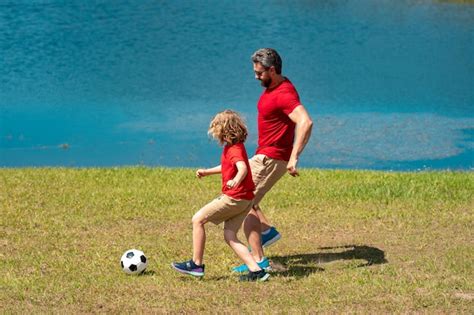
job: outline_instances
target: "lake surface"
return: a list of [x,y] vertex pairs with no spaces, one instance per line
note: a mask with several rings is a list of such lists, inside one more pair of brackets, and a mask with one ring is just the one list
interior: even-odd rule
[[216,112],[229,108],[242,112],[249,126],[250,136],[246,144],[250,155],[256,148],[256,103],[262,89],[253,74],[250,56],[259,47],[275,47],[283,57],[283,72],[296,85],[302,101],[315,122],[312,138],[300,160],[301,167],[397,170],[446,169],[473,170],[474,143],[474,5],[453,2],[413,0],[265,1],[111,1],[0,1],[0,167],[51,166],[108,166],[137,165],[187,167],[210,166],[218,163],[221,148],[206,135],[208,122]]

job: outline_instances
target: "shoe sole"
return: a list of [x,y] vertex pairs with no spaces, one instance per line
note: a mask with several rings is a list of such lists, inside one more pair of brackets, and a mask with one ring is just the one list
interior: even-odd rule
[[269,272],[268,274],[267,272],[266,275],[261,278],[260,278],[256,281],[261,282],[267,281],[270,276]]
[[[241,271],[233,269],[231,271],[234,273],[240,273],[238,274],[244,273],[249,271],[249,270],[247,267],[245,270],[241,270]],[[270,264],[268,266],[264,267],[263,267],[259,265],[259,267],[268,272],[268,271],[272,271],[272,268]]]
[[271,239],[266,242],[267,243],[262,244],[263,249],[268,247],[276,242],[281,239],[281,234],[278,234]]
[[241,277],[240,281],[243,282],[263,282],[267,281],[270,276],[269,272],[268,274],[267,272],[263,277],[255,279],[256,280],[242,279]]
[[171,267],[175,270],[183,274],[187,274],[197,277],[203,277],[204,275],[204,273],[200,272],[195,272],[182,270],[176,267],[172,264],[171,263]]

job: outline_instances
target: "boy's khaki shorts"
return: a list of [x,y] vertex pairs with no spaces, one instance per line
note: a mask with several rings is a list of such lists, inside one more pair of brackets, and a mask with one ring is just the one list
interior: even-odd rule
[[254,192],[255,196],[253,204],[257,206],[264,196],[287,171],[287,161],[272,159],[262,154],[257,154],[250,159],[249,162],[252,173],[252,177],[256,188]]
[[223,194],[209,203],[198,211],[209,221],[217,225],[224,221],[224,228],[233,231],[237,233],[244,220],[253,205],[253,200],[235,199]]

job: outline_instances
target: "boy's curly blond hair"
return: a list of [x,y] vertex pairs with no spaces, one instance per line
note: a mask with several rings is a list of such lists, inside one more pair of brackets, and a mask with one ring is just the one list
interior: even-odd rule
[[247,128],[243,120],[237,112],[230,110],[225,110],[215,115],[211,122],[208,130],[208,134],[218,141],[220,145],[229,144],[234,144],[242,142],[246,140],[248,133]]

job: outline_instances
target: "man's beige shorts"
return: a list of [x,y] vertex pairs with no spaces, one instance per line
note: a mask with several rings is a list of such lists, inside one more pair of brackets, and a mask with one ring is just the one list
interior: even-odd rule
[[250,159],[249,162],[252,173],[252,177],[256,188],[254,192],[255,196],[253,203],[257,206],[264,196],[287,171],[287,161],[272,159],[262,154],[257,154]]
[[199,210],[200,215],[204,216],[209,221],[217,225],[224,221],[224,229],[232,230],[237,233],[244,220],[253,205],[253,200],[235,199],[223,194],[209,203]]

